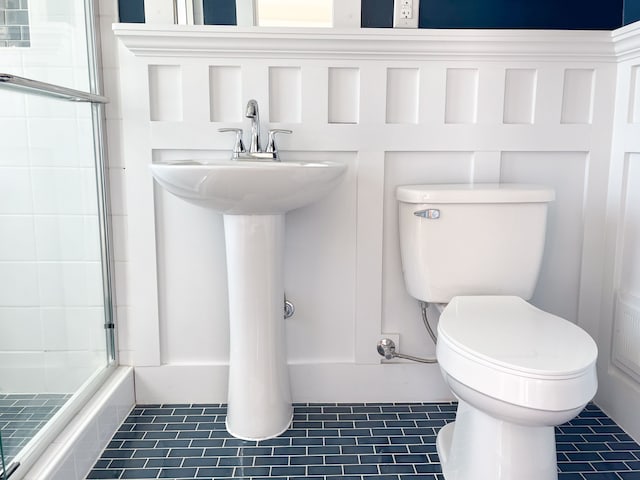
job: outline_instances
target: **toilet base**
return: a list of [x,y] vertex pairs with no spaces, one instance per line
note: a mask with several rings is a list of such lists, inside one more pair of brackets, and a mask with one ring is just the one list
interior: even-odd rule
[[518,425],[491,417],[461,400],[458,405],[456,420],[441,429],[437,437],[437,450],[441,463],[443,474],[446,480],[557,480],[557,471],[554,426],[535,427]]

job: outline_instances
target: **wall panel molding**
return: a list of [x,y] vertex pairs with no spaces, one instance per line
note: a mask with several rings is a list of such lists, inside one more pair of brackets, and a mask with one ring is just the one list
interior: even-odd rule
[[[225,271],[221,262],[208,261],[203,269],[188,266],[205,258],[223,259],[222,241],[206,240],[200,248],[182,248],[192,237],[220,239],[222,229],[220,220],[203,221],[204,215],[154,192],[147,164],[172,158],[228,158],[232,139],[216,130],[223,126],[248,129],[250,123],[243,116],[243,106],[250,97],[259,101],[263,126],[293,129],[279,145],[283,160],[341,160],[350,167],[344,183],[321,203],[287,215],[288,258],[285,285],[298,310],[287,322],[287,345],[294,392],[304,392],[299,401],[380,401],[379,383],[398,371],[406,383],[393,399],[437,400],[445,387],[437,368],[385,365],[374,348],[381,335],[396,336],[403,354],[431,356],[434,349],[421,324],[418,303],[405,292],[399,256],[395,188],[399,184],[496,182],[506,170],[510,152],[519,152],[508,179],[556,185],[571,192],[553,206],[566,223],[583,210],[590,215],[569,234],[563,230],[553,244],[585,246],[572,257],[569,282],[553,294],[543,289],[536,300],[539,307],[569,317],[591,331],[597,330],[602,263],[600,255],[611,138],[617,59],[610,32],[472,31],[429,31],[226,29],[211,27],[114,25],[123,63],[119,87],[127,125],[136,127],[122,135],[127,190],[130,239],[129,306],[130,338],[124,339],[140,379],[138,401],[175,401],[165,384],[193,382],[200,372],[211,372],[210,383],[203,382],[201,401],[212,402],[226,395],[226,349],[210,347],[215,339],[226,338]],[[146,75],[149,65],[176,65],[182,70],[182,118],[150,122]],[[566,69],[589,74],[578,77],[582,93],[567,103],[581,122],[562,124],[564,80]],[[215,292],[215,301],[199,303],[188,300],[196,292]],[[552,262],[546,266],[550,276],[562,271],[565,265]],[[579,155],[581,167],[555,160]]]
[[[637,87],[637,70],[640,63],[640,22],[613,31],[612,37],[618,57],[612,136],[608,169],[608,183],[606,195],[606,222],[603,226],[605,235],[603,246],[598,253],[603,257],[603,268],[598,317],[599,360],[598,365],[599,389],[596,400],[601,407],[636,440],[640,439],[640,419],[636,407],[640,401],[640,383],[621,368],[615,360],[618,340],[614,329],[618,328],[615,318],[622,313],[618,299],[625,290],[636,297],[640,295],[638,282],[629,280],[640,276],[640,267],[636,260],[640,252],[640,246],[635,242],[628,243],[627,231],[638,229],[638,214],[629,215],[629,201],[633,201],[627,190],[638,185],[638,173],[637,164],[632,172],[629,167],[640,158],[640,128],[635,111],[640,93]],[[637,349],[637,344],[631,347]]]

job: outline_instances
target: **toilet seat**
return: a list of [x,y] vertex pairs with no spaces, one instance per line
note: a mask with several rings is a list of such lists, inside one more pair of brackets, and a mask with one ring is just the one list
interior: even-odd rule
[[503,401],[531,408],[555,410],[568,410],[584,404],[592,398],[597,388],[595,366],[597,347],[589,335],[571,322],[538,309],[518,297],[508,296],[460,296],[453,299],[442,313],[438,327],[437,356],[443,370],[447,374],[469,387]]
[[453,299],[440,317],[439,334],[449,339],[449,341],[467,355],[519,374],[536,378],[550,376],[563,378],[578,375],[595,360],[597,355],[597,347],[589,335],[571,322],[536,308],[519,297],[509,296],[461,296]]

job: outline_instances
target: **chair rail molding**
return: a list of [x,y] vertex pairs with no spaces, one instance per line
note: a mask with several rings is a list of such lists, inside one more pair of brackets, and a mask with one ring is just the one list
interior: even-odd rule
[[640,56],[640,21],[634,23],[618,29],[611,33],[612,39],[615,46],[615,51],[618,61],[623,61]]
[[161,56],[257,58],[265,55],[271,58],[327,58],[342,59],[361,58],[387,60],[419,60],[443,58],[459,60],[474,59],[581,61],[616,61],[616,53],[611,38],[611,32],[603,31],[511,30],[418,30],[368,29],[364,30],[346,29],[329,29],[325,30],[292,28],[287,29],[258,27],[251,28],[177,25],[114,24],[113,31],[129,50],[138,56]]

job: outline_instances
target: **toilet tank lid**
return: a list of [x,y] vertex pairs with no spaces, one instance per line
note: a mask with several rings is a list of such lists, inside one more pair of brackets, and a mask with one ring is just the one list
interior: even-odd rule
[[555,199],[555,190],[545,186],[525,184],[507,183],[478,183],[476,184],[430,184],[397,186],[396,196],[399,201],[410,203],[524,203],[549,202]]

